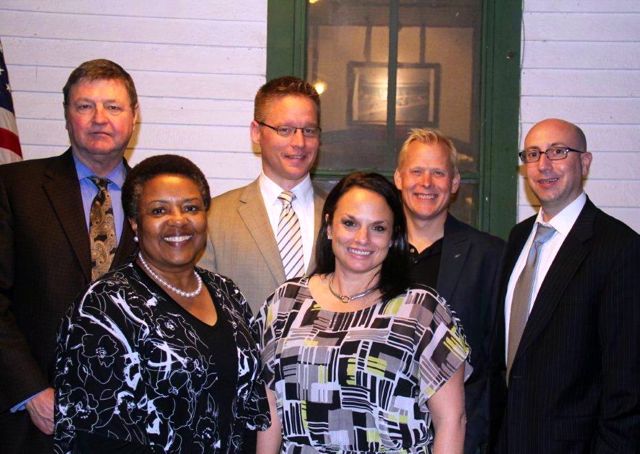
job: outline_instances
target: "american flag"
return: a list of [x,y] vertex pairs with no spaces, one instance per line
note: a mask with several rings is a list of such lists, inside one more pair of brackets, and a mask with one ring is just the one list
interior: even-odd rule
[[0,164],[21,160],[22,155],[14,111],[8,74],[4,58],[3,48],[0,41]]

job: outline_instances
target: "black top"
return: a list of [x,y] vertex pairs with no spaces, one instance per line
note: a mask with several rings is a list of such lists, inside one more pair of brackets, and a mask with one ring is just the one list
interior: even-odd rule
[[426,285],[434,289],[436,289],[438,279],[442,249],[443,239],[441,238],[428,247],[419,254],[417,250],[413,245],[410,245],[409,252],[410,262],[411,266],[409,271],[411,282]]
[[[218,381],[213,384],[212,397],[219,407],[218,417],[219,435],[221,442],[220,452],[227,452],[229,441],[231,437],[231,428],[233,424],[233,402],[235,398],[238,366],[237,361],[236,350],[228,347],[235,344],[231,324],[216,298],[213,298],[218,318],[216,324],[212,327],[198,320],[199,323],[194,322],[195,331],[200,334],[201,338],[206,344],[214,362],[218,364],[219,375]],[[209,289],[213,297],[213,290]]]
[[[231,323],[223,310],[214,290],[210,284],[206,285],[212,297],[217,314],[217,321],[212,327],[191,314],[171,298],[170,300],[175,306],[177,311],[181,312],[190,322],[196,334],[205,345],[212,362],[216,364],[218,375],[217,379],[210,388],[211,399],[217,408],[217,416],[218,436],[220,443],[219,452],[227,452],[233,421],[233,401],[235,397],[238,368],[236,350],[228,347],[235,345]],[[159,285],[158,289],[164,291]]]

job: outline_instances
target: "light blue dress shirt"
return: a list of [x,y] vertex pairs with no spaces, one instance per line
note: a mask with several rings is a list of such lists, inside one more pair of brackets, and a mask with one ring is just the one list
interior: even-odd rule
[[[123,161],[106,176],[109,181],[108,186],[108,190],[111,197],[115,223],[117,240],[119,243],[123,229],[123,224],[125,220],[121,197],[122,189],[126,176],[126,169]],[[89,231],[90,216],[89,215],[92,202],[98,192],[97,186],[88,178],[95,174],[74,156],[74,161],[80,186],[87,229]]]

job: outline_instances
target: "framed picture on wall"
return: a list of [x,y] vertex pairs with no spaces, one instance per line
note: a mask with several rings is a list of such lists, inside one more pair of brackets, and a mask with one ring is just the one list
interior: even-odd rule
[[[396,125],[424,127],[438,127],[440,80],[440,64],[399,64],[397,68],[397,75],[395,113]],[[384,63],[360,62],[350,61],[348,65],[348,79],[349,99],[347,103],[347,117],[350,124],[355,125],[360,124],[364,125],[387,124],[388,65]]]

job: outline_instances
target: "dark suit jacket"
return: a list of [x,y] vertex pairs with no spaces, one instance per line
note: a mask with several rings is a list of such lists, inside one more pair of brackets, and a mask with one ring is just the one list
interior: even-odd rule
[[[0,414],[0,452],[7,453],[18,447],[13,443],[19,435],[35,442],[41,432],[27,422],[28,416],[25,411],[8,415],[9,408],[52,385],[57,329],[62,316],[71,302],[90,283],[91,273],[90,247],[79,184],[70,148],[63,155],[51,158],[27,161],[0,166]],[[132,231],[126,221],[113,265],[120,264],[135,248]],[[40,452],[35,448],[24,452]],[[15,427],[21,420],[23,427]]]
[[[518,454],[637,453],[640,449],[640,236],[622,223],[598,209],[588,200],[572,229],[559,250],[539,290],[514,360],[506,395],[494,395],[505,411],[499,436],[498,452]],[[494,356],[500,369],[504,372],[504,300],[510,274],[532,229],[535,216],[514,227],[510,235],[501,278],[499,306],[497,318],[499,328]]]
[[465,404],[467,416],[467,429],[465,439],[465,453],[473,453],[479,445],[487,441],[489,423],[487,385],[488,358],[490,323],[494,309],[492,303],[496,298],[498,269],[504,246],[504,240],[477,230],[449,215],[445,223],[441,257],[436,290],[450,305],[461,320],[467,340],[471,348],[471,363],[474,368],[473,374],[465,384]]

